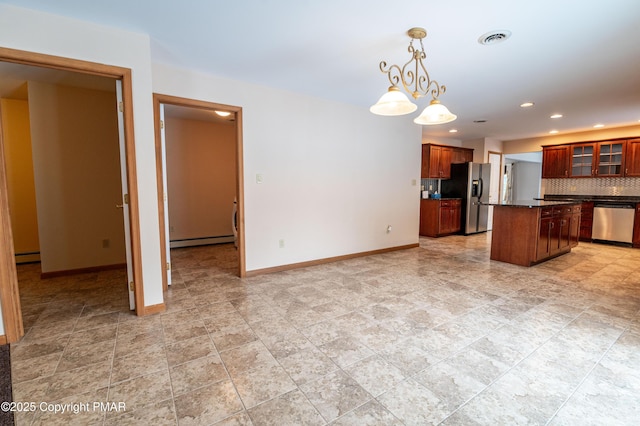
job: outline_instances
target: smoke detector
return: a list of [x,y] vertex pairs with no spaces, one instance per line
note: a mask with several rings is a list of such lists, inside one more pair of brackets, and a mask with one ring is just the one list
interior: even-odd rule
[[495,30],[497,31],[492,31],[484,34],[478,38],[478,42],[483,45],[489,45],[496,44],[502,42],[506,40],[511,37],[511,32],[507,30]]

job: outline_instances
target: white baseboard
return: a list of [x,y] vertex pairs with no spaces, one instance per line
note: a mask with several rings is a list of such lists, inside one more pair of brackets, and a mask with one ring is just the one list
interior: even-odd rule
[[220,237],[212,237],[195,239],[181,240],[170,241],[170,248],[176,248],[197,246],[206,245],[226,243],[234,243],[234,236],[222,236]]
[[22,254],[16,253],[15,257],[16,263],[17,264],[39,262],[41,261],[40,255],[39,251],[38,253],[26,253]]

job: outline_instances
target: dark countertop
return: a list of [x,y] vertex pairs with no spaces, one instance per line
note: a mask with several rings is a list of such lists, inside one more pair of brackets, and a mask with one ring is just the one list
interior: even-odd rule
[[548,207],[552,206],[565,205],[569,205],[578,204],[580,201],[560,200],[555,201],[534,199],[532,200],[517,200],[509,202],[480,203],[484,205],[504,207],[534,208]]
[[461,198],[443,197],[441,198],[429,198],[427,199],[421,198],[422,201],[434,201],[451,200],[461,200]]
[[545,195],[543,200],[554,201],[560,201],[595,202],[626,203],[640,203],[640,196],[608,196],[586,195]]

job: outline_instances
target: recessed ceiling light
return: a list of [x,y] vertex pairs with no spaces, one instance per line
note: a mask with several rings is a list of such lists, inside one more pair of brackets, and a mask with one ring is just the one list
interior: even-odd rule
[[534,103],[532,102],[525,102],[520,105],[520,107],[525,108],[534,106]]
[[450,128],[449,133],[456,133],[458,132],[457,129],[451,129]]
[[556,134],[560,131],[556,130],[552,130],[548,133],[552,134]]
[[478,42],[483,45],[489,45],[496,44],[502,42],[506,40],[511,37],[511,32],[507,30],[496,30],[484,34],[478,38]]
[[604,124],[597,124],[592,127],[596,128],[600,128],[604,127]]
[[224,111],[220,111],[216,110],[215,113],[220,116],[222,117],[226,117],[232,114],[230,113],[232,112]]
[[561,118],[564,116],[561,114],[554,114],[549,117],[553,119]]

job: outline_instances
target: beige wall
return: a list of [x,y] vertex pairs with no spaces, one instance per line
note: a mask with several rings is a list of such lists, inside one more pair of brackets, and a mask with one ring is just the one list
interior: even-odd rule
[[236,133],[234,124],[222,124],[193,120],[167,117],[165,121],[167,164],[167,179],[169,207],[169,225],[171,241],[226,236],[232,235],[231,218],[234,198],[236,194]]
[[39,253],[39,247],[37,213],[29,117],[29,106],[27,101],[11,99],[0,99],[0,106],[4,147],[7,172],[8,194],[14,247],[17,262],[39,260],[38,256],[29,253]]
[[125,263],[123,215],[121,209],[115,208],[122,198],[121,189],[115,88],[113,93],[41,83],[31,82],[29,86],[29,98],[31,129],[42,268],[42,272],[62,271],[97,266]]

